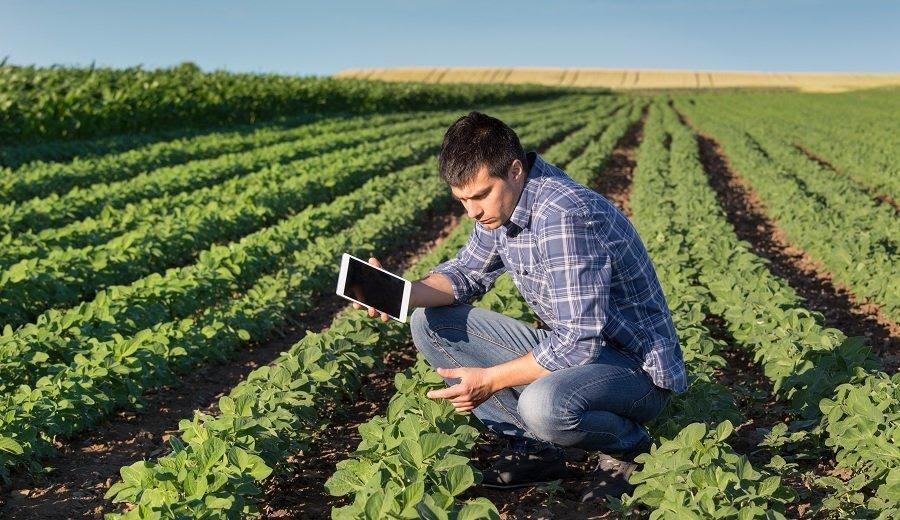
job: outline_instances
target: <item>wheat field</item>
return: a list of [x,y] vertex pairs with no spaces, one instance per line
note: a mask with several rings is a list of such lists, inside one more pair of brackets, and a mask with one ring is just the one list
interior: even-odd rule
[[338,72],[337,77],[352,77],[393,81],[438,83],[534,83],[546,85],[584,87],[603,87],[628,90],[645,89],[769,88],[783,88],[809,92],[833,92],[889,86],[900,86],[900,74],[864,73],[768,72],[614,69],[560,68],[422,67],[396,68],[349,69]]

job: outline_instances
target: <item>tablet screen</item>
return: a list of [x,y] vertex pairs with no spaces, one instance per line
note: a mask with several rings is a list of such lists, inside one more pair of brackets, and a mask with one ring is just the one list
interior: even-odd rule
[[368,264],[350,256],[348,261],[344,294],[358,301],[395,317],[400,316],[404,291],[405,281],[401,279],[381,271]]

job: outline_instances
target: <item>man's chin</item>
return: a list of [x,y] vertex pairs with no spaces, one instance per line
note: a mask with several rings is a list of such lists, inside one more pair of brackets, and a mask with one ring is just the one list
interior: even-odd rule
[[492,230],[498,228],[500,225],[498,221],[497,220],[493,220],[488,223],[486,223],[480,222],[483,228],[485,229]]

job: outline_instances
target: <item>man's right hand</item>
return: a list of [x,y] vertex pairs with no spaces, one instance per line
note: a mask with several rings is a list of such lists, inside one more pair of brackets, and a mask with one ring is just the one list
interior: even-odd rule
[[[380,313],[373,308],[364,306],[358,303],[354,302],[352,304],[355,309],[366,309],[369,317],[377,317],[375,316]],[[377,267],[382,268],[380,262],[374,257],[370,257],[368,261],[369,264]],[[387,313],[381,312],[380,315],[381,321],[386,322],[390,319]]]

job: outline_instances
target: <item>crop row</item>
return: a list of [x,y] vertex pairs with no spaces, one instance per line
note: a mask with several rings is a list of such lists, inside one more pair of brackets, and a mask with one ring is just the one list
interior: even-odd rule
[[415,110],[425,107],[471,106],[476,104],[536,100],[560,95],[564,90],[532,85],[457,85],[395,84],[386,82],[322,77],[296,77],[267,74],[238,74],[221,71],[205,73],[189,62],[169,69],[146,70],[139,67],[123,69],[14,66],[0,62],[0,140],[6,143],[25,143],[55,139],[72,139],[174,128],[250,123],[273,117],[318,112],[346,112],[367,113],[379,111]]
[[117,208],[136,201],[166,196],[217,184],[230,178],[308,157],[316,156],[345,147],[368,143],[375,140],[437,127],[440,123],[448,119],[448,113],[438,113],[425,118],[414,119],[403,124],[374,128],[366,126],[345,132],[334,133],[320,133],[245,151],[225,154],[214,158],[192,161],[185,164],[159,168],[119,181],[95,184],[71,190],[63,194],[53,194],[19,203],[11,203],[0,207],[0,214],[9,232],[36,231],[50,227],[56,227],[97,214],[106,206]]
[[0,273],[0,306],[6,323],[15,328],[31,321],[48,309],[70,307],[94,295],[103,288],[128,283],[166,268],[192,262],[198,253],[217,243],[237,238],[276,222],[294,211],[353,190],[374,173],[418,163],[432,155],[434,141],[440,137],[433,131],[419,135],[402,135],[367,145],[322,155],[283,167],[293,173],[284,185],[256,183],[254,192],[241,194],[245,204],[223,205],[190,214],[183,213],[149,227],[142,226],[97,246],[52,251],[45,257],[22,260]]
[[[332,511],[332,518],[378,518],[389,517],[412,518],[424,516],[434,518],[451,518],[464,510],[454,497],[478,481],[477,473],[470,469],[465,470],[465,486],[449,487],[444,476],[448,459],[454,467],[465,465],[478,433],[462,418],[471,419],[471,414],[460,415],[445,401],[435,401],[424,396],[428,390],[441,384],[443,380],[419,357],[415,367],[396,379],[397,392],[392,398],[384,415],[378,416],[358,427],[363,440],[350,458],[339,463],[336,471],[326,484],[331,494],[338,496],[349,495],[350,503]],[[628,127],[640,118],[643,103],[635,103],[614,116],[606,131],[590,142],[582,155],[563,166],[573,179],[587,185],[602,166]],[[509,274],[505,273],[497,279],[492,289],[474,304],[521,321],[535,323],[537,318],[532,309],[526,304]],[[453,452],[441,458],[430,455],[434,450],[414,447],[430,443],[432,438],[446,439],[441,445],[452,446]],[[408,503],[403,498],[401,491],[411,487],[423,489],[425,497],[415,509],[408,509]],[[497,518],[498,512],[486,503],[479,507],[481,517]]]
[[[82,306],[65,315],[57,328],[68,328],[69,335],[61,338],[53,328],[28,327],[44,344],[33,348],[30,342],[7,343],[8,378],[13,384],[27,372],[33,385],[7,385],[0,410],[0,440],[4,437],[20,445],[22,453],[6,458],[5,467],[41,456],[54,435],[66,436],[85,429],[118,406],[137,403],[146,388],[174,382],[173,376],[206,357],[215,357],[248,339],[261,337],[279,324],[298,305],[305,305],[329,283],[327,275],[342,250],[366,247],[366,221],[359,217],[390,199],[411,222],[417,220],[424,209],[409,208],[398,201],[412,192],[427,194],[417,202],[431,208],[441,191],[427,179],[431,163],[375,178],[358,190],[327,205],[312,208],[228,247],[217,246],[215,258],[204,254],[193,269],[169,270],[173,276],[162,298],[163,279],[158,275],[148,277],[145,284],[132,286],[151,292],[142,296],[132,291],[132,301],[117,301],[123,316],[111,321],[108,306],[125,287],[111,287],[109,300],[99,297],[94,308]],[[296,274],[274,285],[268,273],[317,270],[317,276],[307,279]],[[556,127],[544,125],[529,136],[539,144],[555,135]],[[384,227],[367,231],[372,240],[383,237],[398,215],[387,214]],[[110,332],[118,326],[128,328],[128,332]],[[244,295],[235,301],[230,299],[234,292]],[[16,354],[16,344],[29,351]],[[398,234],[407,229],[394,222]],[[146,322],[135,327],[135,320],[142,318]],[[193,286],[184,283],[192,278]]]
[[684,197],[694,188],[679,178],[679,163],[669,147],[671,137],[661,104],[656,102],[649,114],[638,158],[630,204],[635,222],[652,258],[672,312],[689,375],[689,387],[686,393],[674,396],[664,413],[649,427],[662,441],[638,459],[645,467],[631,476],[636,491],[612,501],[613,508],[623,515],[629,515],[638,504],[651,507],[654,518],[693,518],[758,517],[783,518],[784,506],[795,498],[772,471],[754,469],[745,456],[736,453],[727,441],[733,430],[732,422],[742,421],[742,417],[729,390],[715,382],[715,373],[726,364],[720,353],[725,345],[713,336],[708,325],[711,314],[708,290],[701,281],[706,260],[698,256],[702,249],[695,246],[691,223],[692,199]]
[[[217,245],[202,253],[194,264],[182,268],[170,269],[163,274],[152,274],[127,286],[114,286],[98,293],[94,300],[65,311],[48,310],[33,323],[14,331],[8,326],[0,338],[0,372],[4,391],[18,384],[32,382],[50,371],[56,362],[70,363],[82,344],[109,340],[116,335],[127,336],[160,322],[184,317],[252,284],[259,274],[270,270],[295,250],[301,250],[316,233],[287,231],[298,220],[311,220],[307,225],[318,231],[337,232],[341,225],[327,226],[334,218],[322,218],[317,221],[306,212],[244,237],[238,242],[226,245]],[[336,171],[324,170],[334,175],[318,190],[341,192],[378,173],[400,167],[408,161],[394,149],[387,147],[378,156],[370,155],[350,164],[358,169],[342,169],[344,162]],[[545,143],[556,138],[560,131],[579,124],[562,115],[557,115],[539,126],[525,125],[525,129],[536,143]],[[260,195],[271,192],[283,194],[284,200],[273,197],[275,201],[290,205],[310,198],[303,190],[315,188],[300,176],[285,180],[283,189],[261,190]],[[275,188],[272,183],[263,186]]]
[[715,98],[703,96],[695,98],[700,105],[724,114],[764,124],[768,133],[826,160],[859,185],[869,189],[870,193],[885,194],[896,200],[900,199],[900,129],[895,118],[884,116],[892,111],[900,110],[895,101],[897,93],[872,91],[831,95],[787,94],[747,94],[728,97],[727,111],[723,112],[723,104]]
[[[62,194],[76,187],[86,187],[94,184],[121,181],[152,170],[242,152],[286,142],[295,142],[313,138],[320,135],[330,135],[368,128],[378,128],[405,122],[433,118],[438,112],[419,111],[369,115],[346,118],[336,117],[322,118],[302,117],[259,126],[215,132],[153,143],[117,153],[95,156],[77,157],[69,162],[34,162],[12,170],[0,171],[0,202],[23,201],[36,197],[43,197],[53,193]],[[556,103],[552,100],[532,103],[531,107]],[[494,110],[509,110],[509,106],[497,105]],[[440,111],[449,118],[452,111]]]
[[[664,216],[679,227],[686,243],[690,244],[690,260],[700,268],[697,278],[707,295],[704,303],[710,313],[723,318],[727,330],[736,343],[751,352],[773,384],[774,397],[790,402],[796,428],[806,428],[820,418],[823,399],[834,395],[836,389],[847,383],[854,387],[864,380],[881,377],[877,373],[867,374],[878,363],[857,338],[847,338],[838,330],[825,328],[823,317],[804,308],[803,303],[791,288],[768,271],[765,262],[750,251],[748,245],[739,241],[727,221],[711,189],[707,186],[696,139],[689,129],[680,124],[676,113],[668,109],[661,111],[666,138],[670,141],[670,182],[658,189],[654,208],[665,208],[671,211]],[[869,415],[864,427],[880,438],[900,411],[896,399],[881,416]],[[886,483],[886,467],[897,466],[896,458],[877,471],[867,471],[863,463],[850,469],[865,472],[864,482],[872,491]],[[882,455],[878,451],[861,449],[854,456],[871,461]],[[841,443],[823,433],[821,426],[812,433],[822,435],[826,443]],[[771,464],[773,468],[784,468],[784,459],[776,456]]]
[[124,180],[149,171],[228,154],[238,153],[285,142],[309,139],[320,134],[333,134],[416,119],[428,115],[424,113],[401,113],[392,115],[359,116],[345,119],[331,118],[314,121],[304,118],[275,125],[260,126],[252,131],[237,131],[215,132],[191,138],[185,138],[159,142],[122,152],[98,156],[77,157],[69,162],[33,162],[13,170],[0,171],[0,202],[22,202],[32,198],[64,193],[74,188]]
[[[408,337],[405,327],[396,324],[384,325],[375,320],[354,318],[347,312],[338,317],[325,333],[308,335],[272,365],[255,371],[226,398],[218,416],[197,415],[193,421],[182,421],[182,440],[173,442],[174,453],[155,462],[140,462],[122,469],[123,481],[110,489],[107,496],[140,505],[129,514],[133,517],[146,517],[163,510],[169,516],[206,514],[215,506],[221,516],[245,514],[254,510],[254,501],[260,493],[253,480],[259,481],[268,476],[271,470],[285,469],[284,456],[306,446],[328,418],[323,402],[337,402],[343,397],[352,397],[359,385],[359,375],[371,370],[382,352],[399,347]],[[407,455],[416,460],[433,460],[437,454],[449,462],[454,461],[451,451],[460,449],[458,439],[444,435],[428,435],[419,452],[407,442]],[[421,276],[426,269],[455,253],[465,240],[469,228],[460,225],[444,242],[407,274],[408,279]],[[461,491],[475,474],[457,454],[457,464],[446,463],[439,479],[451,489]],[[397,494],[403,509],[414,516],[420,501],[438,506],[437,496],[426,501],[424,486],[413,485]],[[258,457],[267,465],[249,478],[234,455],[226,456],[229,450]],[[217,460],[210,461],[205,444],[217,444],[223,440],[225,447],[217,451]],[[434,418],[448,416],[448,404],[435,403]],[[253,437],[231,434],[245,425],[255,428]],[[486,504],[474,503],[461,518],[485,509]],[[559,144],[574,153],[577,148],[566,144],[570,139]],[[179,476],[174,480],[165,477],[174,469]],[[231,402],[242,402],[239,415]],[[348,475],[351,479],[342,485],[349,485],[358,476]],[[462,427],[465,421],[449,419]],[[579,131],[570,138],[581,139]],[[297,383],[285,389],[287,381]]]
[[[0,242],[0,265],[5,267],[24,259],[45,256],[55,249],[80,248],[92,245],[99,245],[136,228],[170,227],[172,219],[196,218],[196,213],[218,212],[223,207],[247,205],[242,196],[251,194],[257,197],[265,197],[260,190],[264,187],[266,192],[279,192],[277,188],[297,174],[294,167],[308,163],[312,158],[282,165],[271,165],[252,172],[237,176],[209,187],[195,188],[173,195],[142,200],[120,208],[104,207],[95,217],[77,221],[59,228],[47,229],[37,232],[24,232],[15,237],[8,235]],[[416,122],[408,123],[401,122],[368,131],[364,129],[355,133],[361,132],[369,137],[369,142],[363,139],[355,146],[360,153],[373,153],[380,149],[377,141],[383,138],[415,132],[415,127],[426,130],[429,125],[423,126]],[[547,103],[541,103],[516,109],[525,117],[561,106]],[[435,127],[453,117],[448,112],[442,121],[439,116],[431,121]],[[336,160],[342,157],[345,152],[334,151]],[[181,175],[187,175],[188,171],[182,170]],[[320,137],[319,142],[328,141]],[[192,167],[184,164],[185,169]]]
[[[422,198],[422,208],[410,207],[402,200],[408,197],[408,190],[420,188],[429,176],[428,168],[416,167],[396,175],[379,177],[366,186],[318,211],[310,211],[280,227],[282,239],[293,234],[312,236],[315,240],[294,240],[304,243],[304,247],[294,249],[277,265],[256,274],[257,278],[233,300],[227,295],[217,298],[195,316],[159,323],[128,337],[116,335],[108,341],[92,341],[74,353],[72,360],[58,360],[48,367],[47,373],[30,385],[9,388],[10,393],[0,398],[0,438],[10,438],[21,446],[21,452],[2,461],[6,467],[31,462],[50,450],[49,442],[56,436],[67,436],[89,428],[119,406],[140,405],[140,397],[146,389],[177,382],[175,375],[206,359],[220,359],[247,340],[263,338],[289,314],[311,306],[314,295],[325,291],[331,283],[328,276],[342,250],[380,243],[399,245],[388,232],[404,223],[388,210],[370,214],[382,204],[393,210],[407,210],[406,218],[421,218],[431,199]],[[381,225],[374,230],[361,219],[364,215],[378,220]],[[224,265],[219,276],[233,278],[239,275]]]
[[785,232],[790,240],[822,262],[835,279],[848,285],[854,294],[880,306],[891,321],[900,322],[900,266],[895,260],[899,251],[900,221],[891,207],[877,204],[866,194],[853,189],[848,182],[803,156],[801,152],[772,138],[766,129],[744,118],[737,120],[709,108],[697,108],[680,104],[699,127],[716,135],[734,166],[759,195],[769,214]]

